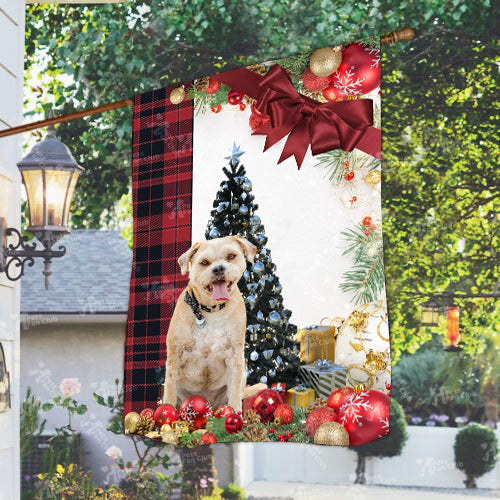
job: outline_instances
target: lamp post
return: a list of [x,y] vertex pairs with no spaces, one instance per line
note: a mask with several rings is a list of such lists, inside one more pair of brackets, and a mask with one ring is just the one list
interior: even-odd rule
[[[36,243],[28,244],[28,238],[22,235],[16,228],[8,227],[5,218],[0,218],[0,241],[2,249],[0,256],[0,272],[5,272],[7,278],[13,281],[20,279],[24,274],[25,265],[33,266],[35,258],[43,258],[44,264],[45,288],[48,289],[52,258],[65,256],[66,250],[62,245],[56,250],[52,250],[52,246],[61,238],[71,231],[67,228],[70,207],[78,177],[84,169],[78,165],[67,146],[56,138],[54,126],[48,126],[45,139],[36,144],[32,149],[17,165],[21,173],[28,200],[29,224],[27,230],[39,240],[43,248],[37,249]],[[16,244],[8,244],[6,238],[13,235],[17,238]],[[13,273],[14,268],[18,270],[17,274]]]
[[427,327],[433,327],[438,326],[439,322],[439,315],[440,309],[439,305],[435,301],[431,299],[421,305],[421,325]]

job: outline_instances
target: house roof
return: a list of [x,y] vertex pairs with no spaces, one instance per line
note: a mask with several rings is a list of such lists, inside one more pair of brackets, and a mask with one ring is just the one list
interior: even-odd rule
[[45,291],[42,259],[37,258],[33,267],[27,267],[21,281],[21,313],[84,314],[89,315],[126,313],[128,309],[132,253],[123,237],[117,231],[83,230],[74,230],[54,245],[55,250],[62,244],[67,250],[65,257],[52,259],[52,274],[49,281],[49,289]]

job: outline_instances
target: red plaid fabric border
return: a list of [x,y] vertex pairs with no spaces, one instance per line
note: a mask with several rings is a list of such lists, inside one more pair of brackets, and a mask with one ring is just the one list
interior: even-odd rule
[[180,275],[177,260],[191,245],[192,168],[193,144],[193,100],[185,100],[179,105],[171,104],[168,97],[172,87],[152,91],[135,97],[133,109],[133,146],[132,171],[134,242],[127,329],[125,346],[124,401],[124,412],[139,411],[147,407],[155,408],[159,393],[156,370],[166,363],[166,336],[176,300],[187,284],[187,276]]

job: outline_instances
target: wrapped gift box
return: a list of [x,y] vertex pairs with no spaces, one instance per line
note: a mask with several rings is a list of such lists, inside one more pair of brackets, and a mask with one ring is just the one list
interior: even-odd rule
[[308,406],[315,398],[315,393],[314,389],[308,388],[300,385],[290,389],[286,393],[286,403],[292,406]]
[[319,360],[314,363],[305,365],[299,367],[299,378],[306,386],[314,388],[317,397],[328,398],[331,392],[337,388],[346,385],[347,371],[346,367],[333,363],[327,360]]
[[272,383],[271,388],[272,389],[279,393],[280,393],[280,395],[284,396],[286,392],[286,383],[282,383],[278,382],[279,383]]
[[324,359],[335,360],[335,339],[337,332],[336,326],[318,325],[303,329],[299,329],[297,333],[298,340],[300,341],[300,358],[302,362],[311,363],[317,360]]

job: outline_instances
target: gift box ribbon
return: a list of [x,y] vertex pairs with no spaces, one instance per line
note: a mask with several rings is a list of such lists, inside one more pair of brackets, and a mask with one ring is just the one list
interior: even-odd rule
[[334,371],[334,368],[332,364],[329,360],[325,359],[321,360],[317,360],[315,363],[316,368],[320,371],[323,372],[327,372]]
[[230,71],[217,75],[217,80],[257,100],[256,107],[259,112],[269,115],[270,121],[259,128],[253,135],[266,135],[265,151],[287,135],[287,139],[278,163],[294,155],[299,169],[310,144],[312,156],[337,149],[351,151],[356,147],[380,159],[380,130],[373,127],[373,104],[371,99],[366,99],[321,103],[297,92],[285,70],[276,64],[263,77],[245,68]]

